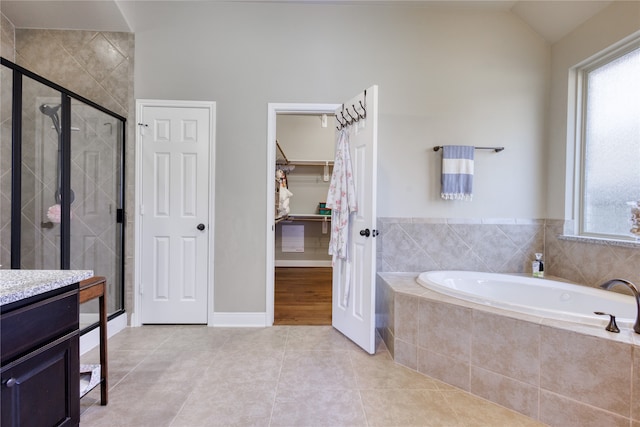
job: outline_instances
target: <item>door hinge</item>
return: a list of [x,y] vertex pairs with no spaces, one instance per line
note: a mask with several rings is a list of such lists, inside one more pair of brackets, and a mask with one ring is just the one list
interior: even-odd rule
[[119,207],[116,211],[116,222],[119,223],[123,223],[124,221],[124,210],[120,208]]

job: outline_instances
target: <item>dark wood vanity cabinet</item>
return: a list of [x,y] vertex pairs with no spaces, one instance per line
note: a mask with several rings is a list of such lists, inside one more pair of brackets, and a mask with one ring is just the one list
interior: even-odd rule
[[79,320],[78,283],[53,291],[2,306],[0,313],[0,330],[1,334],[0,351],[1,358],[0,427],[18,427],[79,426]]

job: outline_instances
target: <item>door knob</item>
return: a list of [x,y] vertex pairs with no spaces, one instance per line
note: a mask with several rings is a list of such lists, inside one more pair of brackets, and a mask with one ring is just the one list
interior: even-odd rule
[[205,229],[205,225],[202,223],[201,223],[197,225],[197,229],[201,231],[203,231]]
[[360,235],[362,236],[369,237],[370,235],[370,230],[367,228],[368,229],[360,230]]

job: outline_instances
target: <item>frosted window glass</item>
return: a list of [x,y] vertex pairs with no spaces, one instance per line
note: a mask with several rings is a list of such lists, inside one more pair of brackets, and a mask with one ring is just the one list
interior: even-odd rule
[[588,233],[629,236],[629,225],[630,209],[626,202],[640,200],[640,49],[636,49],[588,73],[587,80],[584,151],[583,231]]

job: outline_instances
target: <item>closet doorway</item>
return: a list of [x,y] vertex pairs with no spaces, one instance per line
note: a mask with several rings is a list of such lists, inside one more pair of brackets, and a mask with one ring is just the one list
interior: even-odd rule
[[[275,180],[274,173],[277,147],[276,138],[276,121],[278,114],[327,114],[327,119],[334,113],[338,122],[340,158],[352,158],[337,165],[344,179],[349,173],[353,178],[356,212],[350,214],[348,228],[341,230],[342,238],[349,242],[350,260],[340,256],[333,260],[332,271],[332,304],[331,325],[370,354],[375,353],[375,293],[376,271],[376,237],[379,233],[376,220],[377,147],[378,123],[378,86],[373,85],[342,104],[323,105],[301,104],[268,104],[268,119],[267,144],[268,148],[267,189],[267,232],[266,323],[271,326],[274,321],[274,281],[275,213],[279,206],[275,206]],[[300,245],[301,231],[295,228],[285,232],[286,244],[295,250]],[[351,201],[343,200],[343,207],[346,202],[351,206]],[[338,197],[345,198],[343,190]],[[283,200],[291,205],[291,199]]]
[[268,286],[272,286],[273,325],[332,325],[332,276],[331,257],[328,253],[331,217],[330,212],[324,207],[331,177],[335,143],[335,125],[334,112],[340,105],[330,104],[271,104],[274,109],[273,120],[273,147],[269,147],[270,155],[270,168],[272,187],[269,191],[273,199],[272,221],[269,225],[271,241],[268,245],[271,250],[267,262]]

